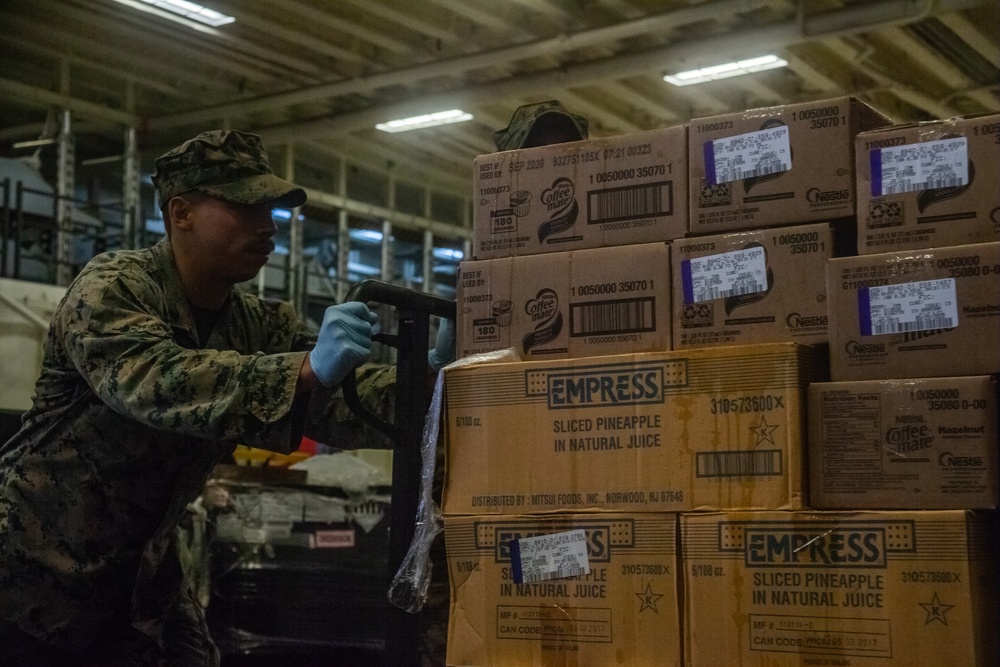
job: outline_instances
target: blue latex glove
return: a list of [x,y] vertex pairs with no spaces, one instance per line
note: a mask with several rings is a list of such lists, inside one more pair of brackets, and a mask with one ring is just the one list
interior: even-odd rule
[[434,371],[438,371],[445,366],[455,360],[456,350],[456,343],[455,322],[449,319],[442,319],[438,331],[434,348],[428,350],[428,363]]
[[323,385],[328,388],[338,385],[352,369],[368,360],[370,354],[373,329],[378,323],[378,316],[362,302],[349,302],[330,307],[326,309],[316,345],[309,355],[309,363],[314,373]]

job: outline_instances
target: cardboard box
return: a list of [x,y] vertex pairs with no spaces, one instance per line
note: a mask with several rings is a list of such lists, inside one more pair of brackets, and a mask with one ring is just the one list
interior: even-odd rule
[[474,164],[474,258],[484,259],[618,245],[665,241],[683,236],[687,228],[687,126],[676,126],[646,132],[496,153],[477,157]]
[[828,223],[821,224],[749,231],[686,239],[674,243],[672,260],[674,347],[678,349],[705,346],[794,341],[805,344],[819,344],[828,342],[825,274],[816,269],[835,255],[833,231]]
[[1000,241],[1000,114],[989,115],[896,126],[859,134],[856,140],[856,163],[858,182],[858,253],[863,254]]
[[932,512],[868,512],[844,513],[762,512],[689,514],[681,517],[686,665],[693,667],[740,665],[744,667],[799,667],[810,665],[864,667],[911,667],[922,665],[985,667],[1000,664],[996,636],[997,600],[996,517],[952,510]]
[[[447,664],[466,667],[533,667],[541,665],[572,665],[576,667],[640,667],[681,666],[680,625],[675,514],[603,514],[594,515],[445,517],[445,526],[451,593]],[[538,535],[565,534],[580,530],[585,540],[589,573],[581,575],[517,584],[510,542]]]
[[809,388],[809,506],[828,509],[993,509],[998,503],[998,475],[997,386],[989,376],[958,377],[812,384]]
[[632,352],[667,350],[671,348],[669,247],[665,242],[489,260],[462,262],[458,284],[458,357],[514,346],[521,358],[566,358]]
[[827,273],[830,321],[830,350],[832,379],[838,381],[989,374],[1000,372],[1000,279],[1000,242],[832,259],[827,263]]
[[820,101],[763,108],[692,120],[689,129],[690,199],[690,230],[692,234],[714,234],[719,232],[830,220],[855,215],[854,137],[861,131],[889,125],[889,120],[859,100],[848,96]]
[[811,347],[786,343],[550,361],[484,364],[446,370],[446,468],[443,506],[447,514],[502,514],[571,511],[674,511],[705,508],[802,508],[806,384],[822,376],[823,355]]

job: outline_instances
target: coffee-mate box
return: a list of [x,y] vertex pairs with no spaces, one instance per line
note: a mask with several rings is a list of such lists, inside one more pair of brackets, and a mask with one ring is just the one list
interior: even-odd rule
[[859,134],[856,139],[856,163],[858,183],[858,253],[865,254],[1000,241],[1000,113],[896,126]]
[[1000,242],[831,259],[827,265],[827,291],[829,300],[831,376],[836,381],[990,374],[1000,372],[1000,265]]
[[532,667],[540,665],[572,665],[576,667],[641,667],[682,665],[675,513],[604,513],[538,516],[446,516],[444,522],[451,596],[446,664],[473,667]]
[[800,667],[807,665],[866,667],[914,667],[919,665],[985,667],[1000,664],[997,646],[997,536],[995,514],[957,511],[897,512],[742,512],[687,514],[681,516],[685,664],[691,667]]
[[487,260],[463,262],[460,267],[457,296],[458,310],[457,327],[458,357],[512,347],[523,358],[567,358],[633,352],[669,350],[671,346],[669,246],[663,242]]
[[871,107],[851,96],[820,101],[761,108],[692,120],[689,127],[690,201],[690,233],[699,235],[788,224],[799,224],[855,216],[855,173],[854,138],[859,132],[889,125],[890,121]]
[[675,511],[706,508],[798,508],[803,506],[805,385],[822,377],[825,356],[812,347],[787,343],[695,349],[690,351],[618,355],[556,361],[478,364],[445,371],[446,468],[443,503],[445,514],[498,514],[573,511]]
[[809,507],[827,509],[994,509],[998,502],[998,465],[997,385],[990,375],[810,384],[809,390]]
[[474,161],[473,255],[476,260],[588,248],[667,241],[684,236],[687,229],[687,127],[682,125],[638,133],[502,152],[479,156]]
[[807,344],[827,343],[826,275],[817,268],[836,255],[833,231],[828,223],[810,225],[764,229],[679,240],[674,243],[672,260],[674,348],[678,349],[703,346],[792,341]]

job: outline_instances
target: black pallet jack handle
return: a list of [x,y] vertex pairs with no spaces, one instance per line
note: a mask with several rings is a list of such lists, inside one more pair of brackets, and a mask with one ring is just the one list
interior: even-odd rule
[[[357,392],[355,372],[349,373],[341,384],[345,401],[355,415],[389,437],[393,443],[392,496],[390,507],[389,584],[407,554],[414,534],[420,495],[421,446],[425,415],[430,403],[430,385],[428,378],[429,323],[431,315],[452,320],[456,318],[456,302],[380,281],[366,280],[353,285],[345,300],[391,305],[397,310],[398,328],[396,334],[378,333],[373,340],[396,348],[397,354],[394,421],[390,424],[364,406]],[[417,651],[418,625],[413,615],[390,604],[386,626],[385,667],[419,667],[419,658]]]

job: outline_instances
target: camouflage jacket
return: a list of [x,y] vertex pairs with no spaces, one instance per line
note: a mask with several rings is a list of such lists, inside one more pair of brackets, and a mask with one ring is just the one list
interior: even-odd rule
[[[69,288],[51,323],[33,405],[23,418],[21,431],[0,448],[0,615],[50,643],[72,647],[85,645],[114,611],[130,604],[134,627],[159,638],[163,616],[179,590],[180,566],[168,540],[186,505],[198,496],[213,467],[239,443],[285,452],[296,447],[304,430],[318,441],[345,447],[392,446],[351,418],[345,404],[329,391],[295,395],[298,372],[314,339],[287,303],[266,301],[234,289],[209,339],[201,342],[179,280],[167,240],[150,249],[107,253],[92,260]],[[380,413],[391,413],[394,368],[382,366],[359,371],[359,393]]]

